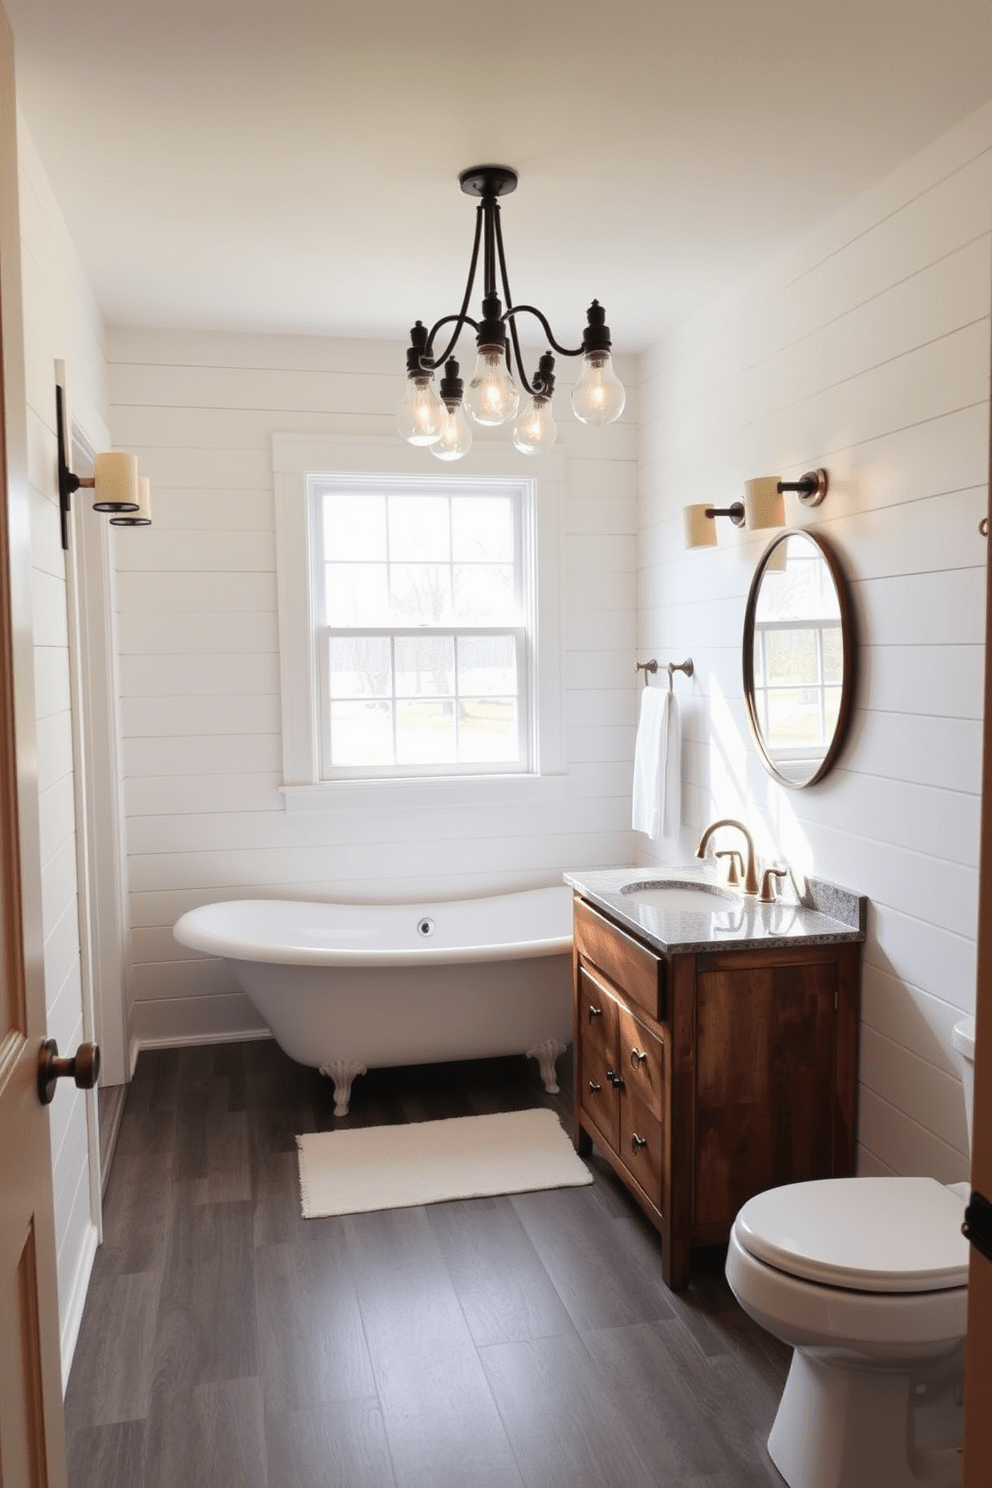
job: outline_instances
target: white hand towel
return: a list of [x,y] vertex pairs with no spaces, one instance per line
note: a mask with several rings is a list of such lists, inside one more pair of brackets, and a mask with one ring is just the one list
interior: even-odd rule
[[659,688],[642,689],[635,748],[632,808],[632,827],[653,839],[677,835],[681,818],[681,728],[677,702],[673,692]]

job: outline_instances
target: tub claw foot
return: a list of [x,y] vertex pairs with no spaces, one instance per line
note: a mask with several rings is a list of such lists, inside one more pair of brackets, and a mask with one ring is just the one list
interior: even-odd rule
[[334,1083],[334,1093],[335,1099],[334,1116],[344,1116],[348,1115],[351,1089],[354,1078],[367,1073],[367,1067],[357,1061],[346,1059],[335,1059],[319,1067],[320,1074],[331,1078]]
[[559,1093],[560,1087],[557,1080],[556,1069],[556,1060],[566,1051],[567,1045],[556,1039],[549,1039],[534,1046],[527,1051],[527,1056],[538,1060],[542,1079],[547,1092],[553,1094]]

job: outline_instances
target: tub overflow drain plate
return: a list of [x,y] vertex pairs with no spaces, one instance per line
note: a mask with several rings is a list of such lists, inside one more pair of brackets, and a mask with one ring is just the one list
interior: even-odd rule
[[417,933],[422,937],[430,937],[434,932],[436,927],[435,922],[432,918],[426,916],[417,922]]

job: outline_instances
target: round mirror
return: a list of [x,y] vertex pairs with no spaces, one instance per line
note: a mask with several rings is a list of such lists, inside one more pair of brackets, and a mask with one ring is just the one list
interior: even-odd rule
[[820,781],[834,762],[842,744],[849,717],[854,683],[854,651],[852,613],[845,582],[837,560],[822,539],[803,529],[781,532],[762,556],[751,585],[745,617],[743,645],[743,679],[749,722],[765,767],[784,784],[797,789]]

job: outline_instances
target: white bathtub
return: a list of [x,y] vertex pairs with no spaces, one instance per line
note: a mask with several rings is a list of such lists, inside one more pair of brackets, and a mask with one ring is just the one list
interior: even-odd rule
[[347,1115],[352,1079],[369,1068],[527,1053],[538,1060],[547,1090],[558,1091],[554,1063],[571,1038],[571,890],[561,886],[472,900],[410,905],[345,904],[271,900],[242,900],[210,904],[184,914],[173,928],[176,939],[186,946],[224,959],[286,1054],[335,1080],[335,1115]]

